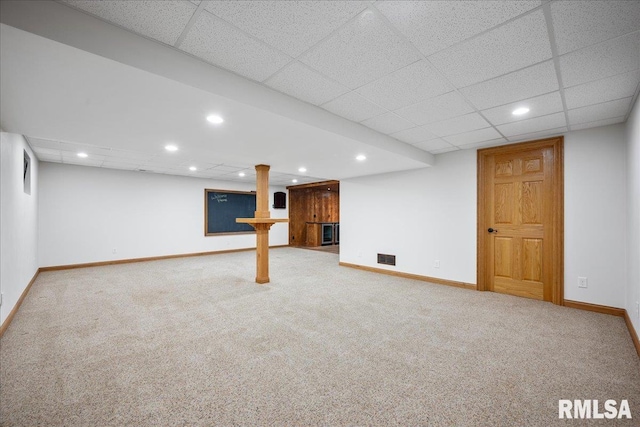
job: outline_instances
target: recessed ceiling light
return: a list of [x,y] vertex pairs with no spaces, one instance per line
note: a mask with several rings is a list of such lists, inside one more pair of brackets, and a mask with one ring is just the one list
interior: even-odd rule
[[244,172],[240,172],[238,175],[241,177],[244,177],[245,175],[245,173]]
[[88,156],[88,154],[83,152],[79,152],[78,154],[77,152],[77,156],[83,158],[87,158]]
[[166,145],[165,148],[167,151],[174,152],[178,150],[178,147],[174,145]]
[[521,107],[516,109],[511,113],[514,115],[519,116],[517,115],[522,115],[527,113],[531,110],[529,108],[525,107]]
[[361,154],[356,157],[356,160],[361,161],[362,161],[366,160],[366,156]]
[[220,124],[224,122],[224,120],[221,116],[213,114],[214,115],[211,115],[207,116],[207,121],[214,124]]
[[299,181],[296,179],[292,179],[293,184],[294,183],[297,183]]
[[303,172],[302,173],[307,171],[308,170],[304,167],[300,167],[298,170],[299,172]]
[[188,168],[190,169],[188,170],[192,171],[196,171],[198,169],[194,166],[192,166]]

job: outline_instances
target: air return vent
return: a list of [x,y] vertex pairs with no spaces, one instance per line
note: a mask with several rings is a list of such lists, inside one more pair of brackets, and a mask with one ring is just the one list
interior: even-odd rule
[[395,255],[383,254],[377,254],[377,262],[380,264],[392,265],[395,266],[396,264],[396,257]]

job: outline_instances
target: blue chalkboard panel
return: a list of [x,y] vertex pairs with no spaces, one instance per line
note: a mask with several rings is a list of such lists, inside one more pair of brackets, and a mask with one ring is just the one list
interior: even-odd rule
[[205,235],[212,235],[226,233],[241,233],[254,232],[253,227],[247,224],[236,223],[236,218],[253,218],[256,210],[256,196],[255,192],[242,192],[205,189]]

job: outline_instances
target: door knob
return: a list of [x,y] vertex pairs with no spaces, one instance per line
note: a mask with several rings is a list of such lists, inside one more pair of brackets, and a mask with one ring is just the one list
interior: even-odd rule
[[489,227],[487,231],[490,233],[496,233],[499,231],[496,229],[490,228]]

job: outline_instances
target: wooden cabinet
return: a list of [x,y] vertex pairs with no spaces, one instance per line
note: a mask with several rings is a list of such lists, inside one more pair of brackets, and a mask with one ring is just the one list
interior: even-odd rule
[[322,242],[322,223],[336,223],[340,221],[339,214],[339,181],[327,181],[319,183],[286,187],[289,191],[289,244],[293,246],[320,246]]
[[306,232],[306,246],[320,246],[322,241],[322,223],[307,223]]
[[322,223],[308,222],[306,228],[306,246],[334,245],[339,244],[339,223],[329,222],[331,223]]

